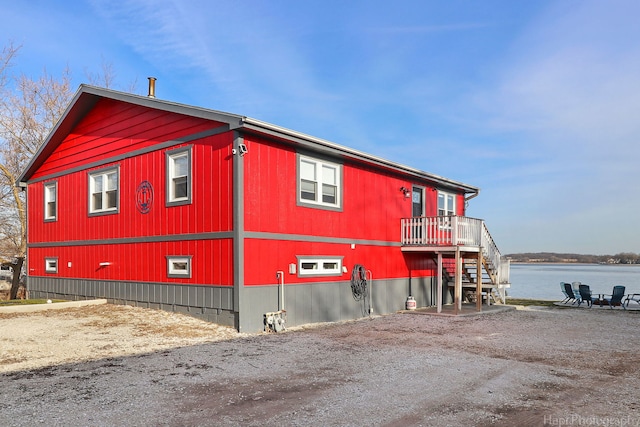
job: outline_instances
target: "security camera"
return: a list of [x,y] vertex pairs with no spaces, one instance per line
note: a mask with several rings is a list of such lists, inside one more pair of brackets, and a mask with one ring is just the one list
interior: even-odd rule
[[248,149],[246,145],[244,144],[239,144],[238,149],[241,156],[245,155],[248,151]]

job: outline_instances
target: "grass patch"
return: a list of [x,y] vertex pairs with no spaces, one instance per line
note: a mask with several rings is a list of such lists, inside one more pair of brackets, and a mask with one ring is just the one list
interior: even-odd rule
[[537,306],[555,307],[554,303],[557,301],[544,300],[526,299],[506,298],[506,304],[509,305],[534,306],[533,305]]
[[[0,306],[6,306],[23,305],[42,304],[46,304],[48,300],[44,299],[26,299],[22,300],[20,299],[16,299],[18,300],[14,300],[0,301]],[[57,300],[51,300],[53,303],[58,302],[65,302],[65,300],[61,300],[55,299]]]

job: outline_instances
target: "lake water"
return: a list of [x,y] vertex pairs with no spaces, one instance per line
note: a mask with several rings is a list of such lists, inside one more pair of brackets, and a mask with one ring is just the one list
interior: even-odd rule
[[507,295],[514,298],[542,299],[551,300],[561,300],[565,297],[560,288],[560,282],[570,282],[579,281],[590,286],[593,293],[611,294],[614,285],[622,285],[626,287],[625,294],[634,293],[640,293],[640,265],[610,265],[588,264],[511,264],[511,287],[507,291]]

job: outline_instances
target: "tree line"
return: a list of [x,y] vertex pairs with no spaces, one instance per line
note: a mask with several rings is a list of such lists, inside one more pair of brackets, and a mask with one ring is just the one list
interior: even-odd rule
[[525,253],[509,254],[505,256],[513,262],[542,263],[582,263],[605,264],[640,264],[640,254],[625,252],[619,253],[612,255],[591,255],[568,253],[538,252],[536,253]]

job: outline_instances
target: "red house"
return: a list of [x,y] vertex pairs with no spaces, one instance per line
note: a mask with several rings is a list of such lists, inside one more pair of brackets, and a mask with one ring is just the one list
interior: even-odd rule
[[508,263],[504,263],[483,221],[465,217],[465,204],[480,191],[475,187],[395,163],[324,140],[247,117],[163,101],[151,96],[145,97],[82,85],[56,127],[20,177],[20,184],[26,188],[28,204],[28,285],[31,297],[76,299],[107,298],[110,302],[183,312],[244,331],[282,328],[285,317],[288,325],[349,319],[404,310],[409,295],[421,306],[438,306],[452,301],[459,308],[465,290],[486,291],[508,282]]

